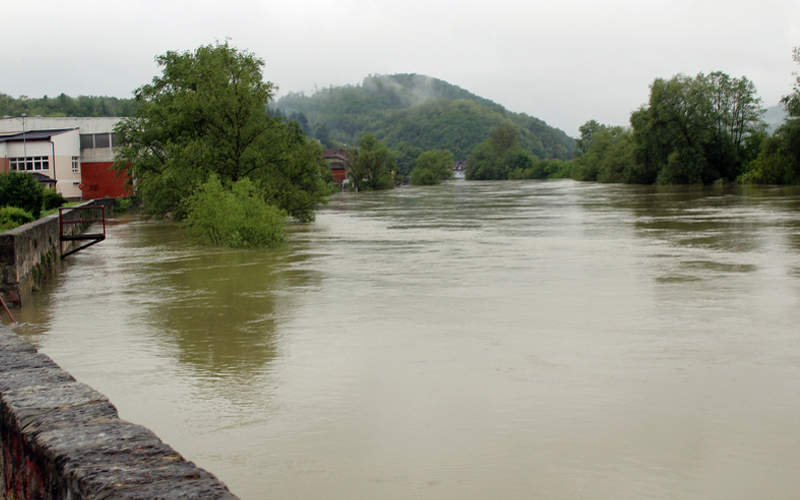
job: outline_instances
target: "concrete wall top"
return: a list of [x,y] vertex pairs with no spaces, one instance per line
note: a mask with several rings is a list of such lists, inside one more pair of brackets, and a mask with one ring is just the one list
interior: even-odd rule
[[[121,117],[34,117],[25,117],[25,131],[50,129],[78,127],[81,134],[94,133],[111,132],[118,121],[124,119]],[[0,119],[0,132],[22,132],[22,119],[19,117],[8,118]]]

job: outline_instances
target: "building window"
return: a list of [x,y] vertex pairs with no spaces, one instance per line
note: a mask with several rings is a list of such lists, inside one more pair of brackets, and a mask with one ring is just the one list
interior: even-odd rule
[[107,148],[116,146],[116,133],[107,133],[87,134],[80,134],[80,148],[84,149]]
[[80,134],[80,149],[90,149],[94,148],[93,134]]
[[10,166],[10,170],[17,171],[34,171],[49,170],[49,157],[45,156],[41,156],[37,157],[29,157],[25,158],[23,157],[9,158]]
[[94,140],[95,148],[109,148],[110,144],[109,133],[102,133],[100,134],[94,134]]
[[80,173],[80,163],[79,156],[73,156],[72,159],[72,173],[75,174]]

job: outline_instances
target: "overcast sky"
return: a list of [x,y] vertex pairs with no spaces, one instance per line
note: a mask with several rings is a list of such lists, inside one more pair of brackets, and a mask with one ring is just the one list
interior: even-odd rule
[[792,47],[800,45],[800,0],[554,0],[546,1],[490,0],[223,0],[73,0],[3,0],[0,59],[0,92],[14,96],[99,95],[131,97],[133,90],[160,72],[153,58],[169,50],[187,50],[229,38],[233,46],[253,52],[265,61],[264,78],[280,86],[279,95],[292,91],[313,92],[314,88],[358,83],[369,74],[418,73],[442,79],[503,105],[511,111],[528,113],[576,137],[580,125],[591,119],[614,125],[627,125],[629,113],[647,101],[650,83],[657,77],[718,71],[753,80],[766,106],[771,106],[791,90],[798,65],[791,60]]

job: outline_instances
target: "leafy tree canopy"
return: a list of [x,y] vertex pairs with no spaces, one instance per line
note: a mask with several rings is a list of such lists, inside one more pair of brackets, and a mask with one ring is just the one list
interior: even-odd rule
[[410,178],[411,183],[417,185],[437,185],[444,181],[451,179],[453,175],[452,168],[454,164],[453,155],[449,150],[432,150],[420,154],[416,161],[416,167],[411,171]]
[[[749,164],[747,171],[740,177],[740,181],[746,183],[769,184],[800,184],[800,75],[796,75],[796,80],[791,93],[782,98],[781,103],[788,115],[783,124],[776,130],[772,136],[765,139],[761,144],[761,149],[757,158]],[[792,54],[794,62],[800,63],[800,47],[795,47]]]
[[468,180],[508,180],[510,171],[519,170],[526,170],[532,168],[537,158],[519,145],[519,129],[513,122],[505,122],[489,131],[489,138],[474,147],[467,158],[468,167],[464,177]]
[[745,138],[765,129],[761,117],[763,111],[754,85],[744,77],[737,79],[716,71],[707,76],[701,73],[694,78],[679,74],[668,80],[656,79],[652,85],[648,106],[639,109],[631,115],[639,180],[646,183],[675,184],[711,183],[720,179],[732,181],[740,174],[745,160]]
[[382,190],[394,188],[393,172],[395,168],[394,159],[391,152],[386,145],[380,142],[371,134],[367,133],[360,140],[357,148],[350,150],[350,161],[347,168],[347,176],[352,186],[357,190]]
[[244,178],[249,179],[268,203],[273,204],[299,220],[312,220],[317,206],[322,202],[327,191],[320,174],[325,169],[318,144],[307,140],[297,123],[268,115],[267,105],[274,92],[273,84],[262,79],[263,61],[251,53],[235,49],[226,42],[199,47],[193,52],[169,52],[156,58],[163,73],[135,91],[137,106],[134,115],[120,122],[116,127],[118,146],[115,167],[132,175],[136,195],[140,196],[148,213],[159,218],[169,213],[180,219],[184,214],[184,201],[213,174],[227,187]]

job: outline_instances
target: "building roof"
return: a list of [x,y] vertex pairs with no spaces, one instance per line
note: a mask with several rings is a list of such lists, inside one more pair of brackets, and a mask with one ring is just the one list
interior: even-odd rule
[[34,130],[9,134],[7,135],[0,135],[0,143],[5,142],[17,142],[37,140],[48,140],[53,136],[62,133],[78,129],[76,128],[69,128],[67,129],[58,129],[38,130]]
[[33,176],[37,181],[38,182],[42,184],[54,183],[58,182],[56,180],[41,173],[37,172],[26,172]]

